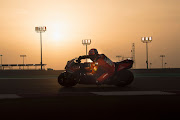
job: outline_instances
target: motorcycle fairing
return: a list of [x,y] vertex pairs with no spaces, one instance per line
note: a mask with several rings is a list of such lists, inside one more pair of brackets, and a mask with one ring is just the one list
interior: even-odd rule
[[125,60],[117,63],[118,66],[116,71],[119,71],[123,69],[127,69],[131,68],[133,64],[133,60]]

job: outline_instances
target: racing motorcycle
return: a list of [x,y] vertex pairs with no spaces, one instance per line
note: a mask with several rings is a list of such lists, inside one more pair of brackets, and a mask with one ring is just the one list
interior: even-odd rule
[[96,73],[98,70],[103,72],[103,69],[99,66],[97,62],[89,62],[79,63],[77,58],[76,58],[67,62],[67,64],[65,67],[65,71],[61,73],[58,77],[58,83],[63,86],[66,87],[71,87],[76,85],[77,84],[90,84],[99,85],[103,84],[110,85],[114,85],[118,87],[124,87],[132,83],[134,79],[134,76],[132,72],[127,69],[129,69],[131,68],[133,64],[133,60],[127,59],[120,62],[112,62],[116,65],[114,65],[115,69],[114,73],[105,80],[99,84],[96,77],[94,76],[97,76]]

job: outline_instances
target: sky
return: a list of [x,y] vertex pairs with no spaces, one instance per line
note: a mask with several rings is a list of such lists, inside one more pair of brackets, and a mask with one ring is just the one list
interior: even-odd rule
[[117,55],[127,57],[131,57],[132,42],[135,44],[135,58],[136,68],[146,68],[146,45],[141,42],[141,37],[148,37],[152,36],[152,42],[148,44],[149,58],[149,63],[152,63],[151,68],[161,68],[162,64],[162,59],[159,55],[165,55],[164,62],[167,63],[166,67],[171,68],[180,68],[180,54],[178,54],[180,49],[180,0],[0,0],[0,52],[3,56],[3,64],[20,64],[24,61],[20,55],[26,55],[25,60],[26,64],[40,64],[40,34],[35,32],[35,27],[40,26],[47,26],[47,32],[42,33],[43,51],[43,63],[47,64],[46,68],[52,68],[56,70],[63,70],[67,61],[73,58],[86,54],[85,50],[86,47],[82,45],[82,39],[91,39],[92,43],[88,46],[88,50],[95,47],[99,52],[104,54],[114,62],[118,61]]

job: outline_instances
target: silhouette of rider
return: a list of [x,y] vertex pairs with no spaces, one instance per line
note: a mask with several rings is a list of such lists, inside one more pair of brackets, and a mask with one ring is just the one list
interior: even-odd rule
[[83,59],[90,58],[94,63],[98,65],[98,67],[95,73],[94,74],[95,80],[96,78],[96,83],[99,84],[103,83],[105,79],[106,81],[109,77],[110,76],[113,74],[114,74],[115,68],[115,64],[107,57],[103,54],[98,54],[98,53],[97,49],[94,48],[89,50],[89,54],[88,55],[80,56],[79,55],[78,61],[80,64],[82,58]]

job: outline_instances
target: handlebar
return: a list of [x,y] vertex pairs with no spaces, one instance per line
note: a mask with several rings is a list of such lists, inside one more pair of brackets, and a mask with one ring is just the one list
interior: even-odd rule
[[78,60],[77,58],[76,63],[81,63],[81,60]]

